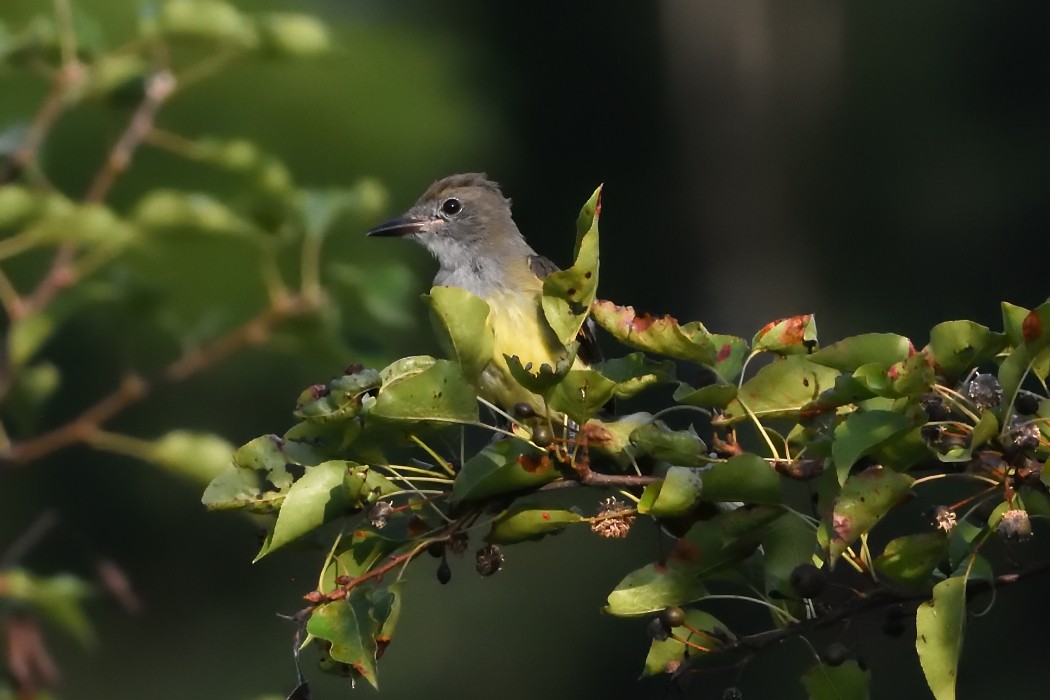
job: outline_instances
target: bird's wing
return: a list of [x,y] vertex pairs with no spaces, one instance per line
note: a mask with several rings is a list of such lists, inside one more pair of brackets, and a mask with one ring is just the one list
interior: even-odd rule
[[[589,366],[602,361],[604,358],[597,340],[596,325],[589,316],[576,337],[579,344],[578,357]],[[542,280],[551,274],[560,270],[557,265],[547,258],[540,255],[531,255],[529,259],[529,267],[536,276]]]

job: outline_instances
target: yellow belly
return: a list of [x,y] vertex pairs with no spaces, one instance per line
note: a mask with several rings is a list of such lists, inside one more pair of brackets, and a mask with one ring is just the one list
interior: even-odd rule
[[[540,412],[545,408],[542,398],[522,387],[512,378],[504,355],[517,356],[524,367],[532,363],[531,372],[536,373],[541,365],[548,364],[553,368],[563,355],[564,349],[557,340],[544,317],[540,301],[540,293],[515,293],[502,291],[487,299],[490,306],[490,319],[494,334],[494,346],[493,359],[482,373],[479,390],[483,398],[509,411],[516,403],[527,403]],[[583,368],[583,363],[577,358],[573,368]]]

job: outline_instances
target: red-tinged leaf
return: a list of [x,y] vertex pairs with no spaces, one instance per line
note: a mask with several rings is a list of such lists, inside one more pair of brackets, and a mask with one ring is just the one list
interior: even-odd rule
[[702,324],[695,322],[683,325],[671,316],[654,317],[648,314],[639,314],[630,306],[619,306],[607,301],[596,301],[592,306],[592,315],[597,323],[619,340],[630,347],[678,359],[691,361],[710,366],[716,363],[719,354],[724,348],[725,342],[716,347],[711,335]]
[[839,556],[862,535],[870,531],[887,512],[905,498],[914,480],[909,476],[880,467],[873,467],[848,478],[835,500],[830,517],[829,561],[832,566]]
[[767,351],[782,354],[801,354],[806,353],[815,348],[817,339],[815,319],[812,314],[804,314],[771,322],[761,329],[753,338],[752,347],[755,352]]
[[1033,343],[1041,336],[1043,327],[1042,321],[1040,317],[1035,311],[1030,311],[1022,323],[1022,337],[1026,343]]

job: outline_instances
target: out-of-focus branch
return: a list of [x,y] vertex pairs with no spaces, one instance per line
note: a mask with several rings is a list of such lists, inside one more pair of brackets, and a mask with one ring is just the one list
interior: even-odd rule
[[[147,81],[144,98],[129,121],[124,131],[111,150],[105,162],[91,183],[83,199],[88,203],[100,203],[106,198],[118,176],[128,168],[135,151],[151,130],[158,110],[174,92],[176,85],[174,75],[166,68],[155,72]],[[76,244],[67,243],[60,246],[46,274],[26,301],[26,311],[43,308],[58,292],[78,281],[72,264],[76,251]]]
[[[13,442],[0,456],[0,466],[22,466],[70,445],[91,442],[92,437],[111,419],[130,406],[144,399],[152,387],[151,383],[134,374],[124,378],[116,389],[68,423],[24,442]],[[159,381],[170,382],[182,381],[248,347],[262,344],[268,341],[274,328],[291,318],[311,313],[317,309],[317,303],[302,296],[290,296],[262,311],[253,318],[201,347],[188,350],[166,367],[160,374]]]

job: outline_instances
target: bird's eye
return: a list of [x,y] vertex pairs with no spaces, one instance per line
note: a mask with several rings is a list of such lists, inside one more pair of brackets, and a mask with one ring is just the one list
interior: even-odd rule
[[448,215],[454,215],[459,213],[462,209],[462,204],[457,198],[449,198],[444,201],[441,206],[441,211]]

